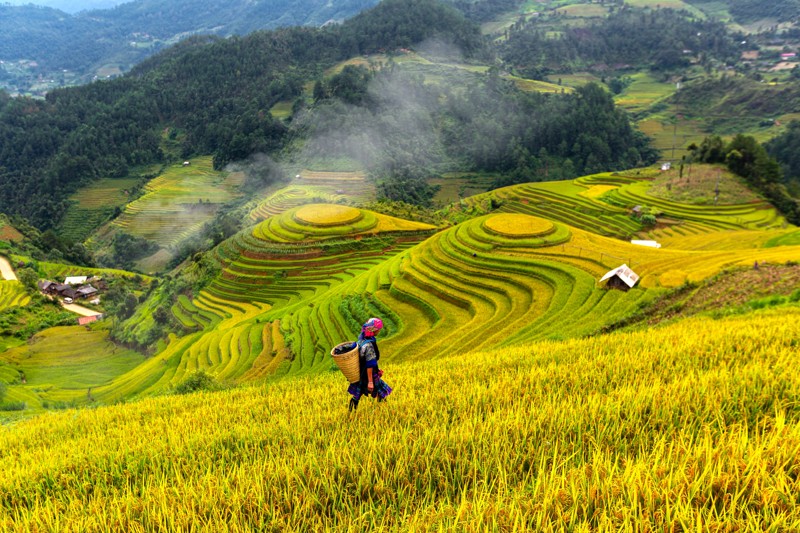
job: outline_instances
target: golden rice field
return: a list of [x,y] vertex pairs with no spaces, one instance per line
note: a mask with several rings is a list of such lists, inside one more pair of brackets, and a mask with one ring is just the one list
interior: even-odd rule
[[795,531],[800,529],[800,379],[798,372],[800,308],[792,306],[722,319],[694,318],[667,327],[574,340],[541,342],[420,362],[384,365],[385,377],[395,390],[385,405],[364,400],[356,413],[347,414],[346,381],[338,371],[286,379],[257,387],[179,397],[159,397],[103,408],[48,414],[0,428],[0,530],[9,531],[647,531]]
[[14,280],[8,280],[0,279],[0,311],[13,307],[26,305],[30,302],[30,298],[21,282]]

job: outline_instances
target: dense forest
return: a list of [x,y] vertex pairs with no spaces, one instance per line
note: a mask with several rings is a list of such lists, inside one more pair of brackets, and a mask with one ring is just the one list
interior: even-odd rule
[[772,0],[768,2],[761,0],[725,0],[730,12],[738,22],[746,23],[772,19],[783,22],[797,19],[800,15],[800,0]]
[[508,40],[500,47],[500,54],[505,63],[524,76],[538,78],[551,73],[587,69],[649,68],[655,70],[671,70],[687,66],[691,58],[698,56],[705,62],[715,60],[724,62],[739,56],[739,51],[736,37],[730,35],[722,23],[711,20],[696,20],[688,17],[686,13],[668,9],[642,10],[621,7],[607,17],[586,27],[567,28],[557,37],[550,36],[547,30],[555,22],[549,17],[535,17],[526,22],[519,21],[508,33]]
[[776,159],[780,165],[783,173],[783,181],[789,190],[796,197],[800,197],[800,151],[797,150],[800,145],[800,121],[791,121],[785,132],[768,142],[765,147],[769,155]]
[[439,84],[429,83],[399,70],[385,69],[373,74],[362,68],[349,67],[316,89],[317,105],[301,114],[290,124],[290,132],[306,139],[304,149],[322,157],[346,156],[358,161],[379,180],[384,195],[390,199],[425,204],[431,199],[421,180],[444,170],[487,172],[500,175],[495,185],[531,181],[573,178],[581,174],[627,168],[653,162],[657,155],[644,136],[633,129],[626,114],[615,107],[611,95],[597,84],[589,84],[570,94],[554,95],[520,92],[513,84],[500,78],[495,70],[480,78],[466,75],[457,80],[450,78]]

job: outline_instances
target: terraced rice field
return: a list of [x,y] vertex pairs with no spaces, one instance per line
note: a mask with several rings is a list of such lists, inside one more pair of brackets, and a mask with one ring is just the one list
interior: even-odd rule
[[632,113],[644,111],[657,102],[671,96],[676,90],[675,84],[662,82],[658,81],[650,75],[646,73],[636,73],[631,76],[633,82],[619,95],[615,97],[615,102],[624,109]]
[[384,261],[389,257],[425,238],[434,228],[430,226],[407,221],[351,207],[334,204],[311,204],[288,210],[281,215],[272,217],[229,240],[217,249],[216,256],[223,268],[222,276],[215,280],[207,290],[210,294],[233,301],[260,301],[274,306],[287,305],[310,297]]
[[160,176],[149,182],[144,195],[127,205],[122,215],[113,221],[113,226],[130,234],[148,239],[164,247],[171,247],[198,231],[202,225],[213,217],[218,207],[234,198],[243,179],[243,174],[213,171],[211,157],[192,159],[190,166],[172,166]]
[[375,199],[375,186],[366,181],[364,173],[360,172],[333,172],[304,170],[293,180],[292,184],[273,193],[259,203],[250,213],[251,220],[260,221],[272,216],[280,214],[290,209],[309,203],[318,203],[367,202]]
[[30,298],[21,282],[12,280],[6,280],[0,279],[0,311],[13,307],[26,305],[30,302]]
[[9,398],[14,401],[24,401],[33,412],[40,410],[44,402],[63,402],[90,403],[97,399],[92,392],[97,388],[108,384],[116,377],[142,364],[144,358],[140,353],[117,346],[109,341],[107,331],[91,331],[82,326],[62,326],[45,330],[35,335],[29,343],[0,353],[0,361],[15,371],[24,373],[27,383],[9,388]]
[[[726,268],[752,265],[755,261],[783,263],[800,259],[800,246],[763,247],[767,241],[791,232],[772,208],[760,202],[715,207],[679,204],[647,196],[649,172],[595,175],[568,182],[524,184],[467,199],[478,205],[490,196],[501,202],[500,214],[464,222],[316,297],[305,307],[297,306],[293,315],[283,317],[282,327],[296,357],[291,363],[293,370],[326,365],[326,349],[356,334],[358,318],[349,314],[351,309],[388,317],[386,351],[398,359],[434,357],[493,345],[590,334],[631,313],[664,290],[689,281],[700,281]],[[643,232],[639,222],[630,216],[630,206],[644,204],[663,210],[676,224],[650,232],[650,236],[665,240],[662,250],[627,243],[631,236]],[[601,275],[625,262],[642,277],[636,289],[623,293],[597,286]]]
[[[463,199],[464,207],[498,205],[500,209],[442,230],[341,204],[303,204],[289,207],[229,239],[213,252],[221,272],[200,294],[179,296],[170,311],[185,333],[171,338],[154,357],[91,392],[104,402],[169,389],[197,370],[205,370],[228,383],[276,375],[322,372],[331,368],[329,349],[342,341],[354,339],[367,316],[381,316],[386,324],[381,345],[386,360],[420,360],[545,339],[562,339],[596,334],[629,317],[670,288],[688,281],[699,281],[731,267],[763,262],[780,263],[800,260],[800,243],[793,242],[798,229],[787,226],[766,203],[754,202],[714,207],[682,204],[647,194],[658,171],[643,170],[587,176],[573,181],[523,184]],[[639,284],[627,291],[609,290],[597,281],[608,271],[625,263],[640,276]],[[645,205],[663,211],[669,222],[646,232],[630,212],[632,205]],[[135,317],[143,335],[152,324],[155,309],[143,306]],[[632,245],[631,236],[659,238],[661,249]]]
[[139,178],[125,178],[115,179],[105,178],[97,181],[86,187],[81,188],[69,198],[71,205],[67,210],[61,222],[61,234],[75,242],[81,242],[113,215],[115,208],[124,206],[129,200],[130,191],[140,182]]
[[[160,357],[176,372],[162,372],[153,390],[196,368],[212,368],[221,373],[232,347],[258,346],[256,339],[262,334],[261,372],[254,375],[316,372],[330,367],[329,349],[340,342],[354,338],[366,316],[382,316],[386,325],[382,347],[389,360],[422,359],[541,339],[577,337],[601,331],[613,322],[629,316],[670,287],[705,278],[729,267],[800,259],[800,246],[762,247],[768,241],[790,233],[768,205],[754,203],[709,207],[679,204],[646,195],[652,172],[593,175],[567,182],[524,184],[486,193],[464,201],[479,204],[491,197],[502,204],[497,213],[473,219],[431,236],[431,229],[339,204],[303,205],[273,216],[224,243],[215,253],[223,272],[194,302],[183,297],[171,310],[184,327],[197,333],[173,341]],[[633,245],[626,241],[643,231],[627,207],[642,203],[665,211],[676,224],[649,232],[664,241],[661,250]],[[598,281],[603,274],[625,262],[641,277],[636,288],[625,292],[605,289]],[[249,315],[239,308],[245,305],[263,306]],[[278,347],[263,339],[267,330],[271,339],[280,339]]]

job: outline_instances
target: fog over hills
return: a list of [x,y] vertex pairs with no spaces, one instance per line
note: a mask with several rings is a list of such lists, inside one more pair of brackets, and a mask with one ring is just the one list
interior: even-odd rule
[[60,10],[66,13],[72,14],[88,10],[107,9],[123,3],[126,0],[38,0],[34,2],[27,0],[9,0],[5,3],[12,5],[19,6],[31,4],[48,7]]

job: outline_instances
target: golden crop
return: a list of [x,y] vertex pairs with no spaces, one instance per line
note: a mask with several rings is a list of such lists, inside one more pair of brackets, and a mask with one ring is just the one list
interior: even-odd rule
[[797,531],[800,527],[800,378],[798,371],[800,308],[785,307],[724,319],[695,318],[658,329],[557,342],[550,341],[428,361],[386,365],[386,380],[396,388],[385,405],[365,400],[355,414],[347,415],[345,381],[338,371],[271,382],[265,386],[178,397],[161,397],[103,408],[49,414],[0,428],[0,531],[364,531],[687,531]]

